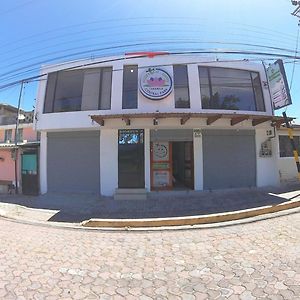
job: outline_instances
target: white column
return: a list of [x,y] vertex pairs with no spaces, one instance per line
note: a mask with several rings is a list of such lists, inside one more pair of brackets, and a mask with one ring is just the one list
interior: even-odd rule
[[150,154],[151,156],[150,149],[150,129],[144,129],[144,150],[145,176],[145,187],[148,192],[150,192],[151,188],[151,180],[150,161]]
[[39,167],[40,187],[40,193],[43,194],[47,193],[47,132],[43,131],[42,130],[40,137],[40,144]]
[[116,113],[120,111],[120,108],[122,108],[122,98],[123,78],[123,63],[121,62],[116,62],[116,64],[114,64],[112,75],[112,79],[111,96],[111,111],[112,113]]
[[257,162],[256,165],[257,179],[256,177],[257,182],[257,186],[260,187],[272,185],[278,185],[280,182],[279,170],[278,159],[278,138],[271,138],[272,150],[272,157],[260,157],[261,144],[267,140],[268,138],[267,134],[267,130],[271,130],[273,131],[272,127],[265,127],[267,128],[256,129],[255,135],[256,149],[256,158]]
[[114,129],[101,129],[100,138],[100,174],[101,190],[101,194],[105,196],[112,196],[115,192],[115,190],[118,186],[118,130]]
[[199,111],[200,108],[201,110],[201,102],[200,87],[198,70],[198,66],[196,65],[188,65],[188,75],[189,87],[190,87],[189,91],[190,97],[190,101],[191,111],[195,111],[193,110]]
[[202,135],[198,136],[195,136],[195,132],[194,131],[193,138],[194,158],[194,190],[203,190],[203,156],[202,139]]

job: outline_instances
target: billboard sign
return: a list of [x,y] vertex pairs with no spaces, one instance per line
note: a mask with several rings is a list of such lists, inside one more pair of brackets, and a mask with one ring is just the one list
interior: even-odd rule
[[289,88],[284,67],[283,63],[281,59],[280,59],[271,64],[267,69],[267,74],[269,85],[273,106],[274,110],[279,109],[291,104],[292,104]]

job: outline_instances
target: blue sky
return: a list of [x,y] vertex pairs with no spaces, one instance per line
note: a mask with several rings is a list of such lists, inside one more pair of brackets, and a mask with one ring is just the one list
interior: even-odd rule
[[[0,86],[37,74],[41,64],[59,62],[75,59],[113,54],[118,54],[138,50],[164,50],[168,51],[183,50],[220,49],[249,50],[253,51],[276,52],[272,50],[256,46],[248,46],[252,44],[271,47],[278,47],[290,50],[289,54],[294,55],[298,26],[298,19],[290,14],[294,9],[289,0],[254,0],[250,1],[226,0],[215,1],[201,0],[188,0],[184,1],[174,0],[147,0],[115,0],[109,1],[89,0],[83,1],[61,0],[16,0],[1,2],[0,11],[0,37],[1,41],[0,56]],[[300,122],[300,65],[296,62],[294,72],[291,92],[293,103],[287,110],[288,115],[298,117]],[[36,95],[37,82],[26,84],[21,106],[26,109],[32,109]],[[0,90],[0,102],[16,105],[20,86],[15,86],[10,88]],[[286,69],[289,83],[293,72],[293,59],[286,59]],[[241,58],[258,59],[257,55],[235,57],[229,58]],[[218,54],[219,59],[230,57]],[[258,57],[268,63],[266,57]],[[277,115],[282,112],[276,111]]]

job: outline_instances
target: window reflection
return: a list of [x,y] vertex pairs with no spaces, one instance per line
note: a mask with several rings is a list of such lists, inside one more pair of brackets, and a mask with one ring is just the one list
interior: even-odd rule
[[259,74],[256,72],[252,72],[245,70],[241,70],[225,68],[209,67],[199,67],[199,72],[202,104],[202,108],[207,109],[243,110],[248,111],[265,111],[262,91]]
[[122,145],[129,144],[138,144],[143,143],[143,130],[119,130],[119,136],[118,143]]

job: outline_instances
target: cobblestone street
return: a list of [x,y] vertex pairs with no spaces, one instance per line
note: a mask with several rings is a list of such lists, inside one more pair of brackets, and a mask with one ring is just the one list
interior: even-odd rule
[[257,222],[218,228],[202,229],[142,232],[126,231],[91,231],[62,229],[24,224],[0,219],[0,299],[213,299],[300,299],[300,213],[287,215]]

